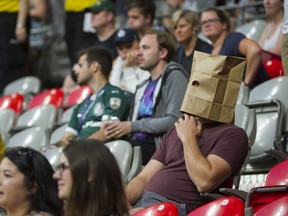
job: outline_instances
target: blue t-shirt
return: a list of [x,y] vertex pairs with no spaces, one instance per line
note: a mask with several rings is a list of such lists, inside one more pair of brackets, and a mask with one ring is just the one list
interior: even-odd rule
[[[226,55],[233,56],[244,57],[239,51],[239,46],[241,41],[247,37],[241,33],[237,32],[231,32],[227,34],[225,39],[219,52],[219,55]],[[268,80],[269,80],[269,76],[268,76],[262,63],[261,63],[257,74],[254,80],[253,86],[255,86],[259,84]],[[213,47],[211,47],[211,49],[209,52],[211,53],[213,49]]]

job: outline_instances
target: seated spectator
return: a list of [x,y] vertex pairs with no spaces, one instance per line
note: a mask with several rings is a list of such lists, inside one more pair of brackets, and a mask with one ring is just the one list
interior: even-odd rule
[[143,157],[143,164],[146,164],[155,151],[157,143],[159,145],[160,138],[166,131],[172,127],[174,123],[181,115],[179,109],[188,81],[188,77],[185,69],[178,64],[172,61],[175,53],[175,44],[173,38],[169,33],[157,30],[151,30],[144,35],[140,42],[140,47],[137,56],[137,61],[140,68],[150,72],[151,77],[139,85],[136,90],[132,113],[130,117],[131,121],[114,122],[103,128],[105,129],[107,138],[119,139],[125,135],[129,135],[129,141],[134,146],[141,146]]
[[118,56],[115,61],[113,67],[109,80],[111,84],[119,87],[124,90],[128,91],[134,94],[136,89],[136,86],[146,79],[150,76],[149,72],[140,69],[137,64],[137,52],[139,45],[140,40],[137,32],[131,29],[120,29],[115,37],[115,41],[114,42],[116,46],[118,52]]
[[103,116],[109,119],[114,118],[121,120],[127,119],[127,114],[129,111],[129,107],[127,99],[123,91],[117,87],[112,85],[108,82],[113,60],[110,52],[103,48],[92,47],[88,49],[80,51],[78,65],[75,72],[77,79],[77,83],[80,85],[88,85],[91,87],[93,94],[78,105],[74,110],[70,121],[61,141],[53,145],[51,145],[47,148],[52,148],[66,145],[70,142],[68,141],[76,138],[81,139],[86,138],[90,139],[92,138],[107,141],[107,137],[104,135],[104,131],[101,129],[102,125]]
[[212,47],[209,53],[216,54],[235,56],[244,57],[247,59],[247,66],[244,75],[243,80],[243,84],[247,86],[253,87],[269,79],[269,77],[266,72],[261,62],[261,47],[254,41],[245,37],[243,34],[236,32],[229,32],[230,28],[230,20],[223,11],[216,8],[210,8],[203,11],[201,17],[201,25],[203,34],[212,42]]
[[[117,56],[117,51],[114,45],[114,38],[117,32],[115,24],[115,5],[111,1],[107,0],[96,0],[93,5],[84,10],[91,13],[91,25],[95,30],[96,32],[94,36],[88,38],[80,43],[78,40],[75,44],[79,45],[78,49],[85,49],[91,47],[103,47],[108,49],[112,54],[114,60]],[[77,79],[73,70],[71,75],[66,76],[62,88],[66,92],[70,92],[75,89],[77,80]],[[70,45],[73,46],[73,44]],[[74,66],[73,69],[74,71]]]
[[153,23],[155,18],[155,14],[156,8],[153,0],[144,0],[146,1],[140,0],[130,0],[127,5],[128,26],[139,34],[140,38],[148,31],[152,29],[153,29]]
[[[230,184],[241,168],[246,156],[248,148],[248,139],[244,130],[232,124],[233,120],[233,112],[229,115],[219,113],[219,109],[211,106],[208,112],[208,107],[202,107],[207,111],[208,115],[213,114],[217,116],[225,116],[228,123],[212,120],[214,118],[203,118],[200,109],[194,109],[190,105],[191,111],[186,113],[175,123],[175,127],[169,130],[162,138],[160,145],[151,159],[141,172],[126,186],[126,194],[129,202],[134,208],[131,213],[146,207],[162,202],[171,202],[177,205],[179,216],[183,216],[192,210],[207,202],[205,198],[201,197],[199,193],[212,192],[217,193],[219,188]],[[210,68],[206,64],[212,63],[215,71],[208,71],[198,70],[208,74],[230,71],[232,64],[222,58],[220,61],[217,55],[213,60],[205,61],[205,59],[195,62],[194,60],[190,80],[197,69],[205,67]],[[207,82],[193,88],[194,95],[197,95],[194,99],[188,97],[186,92],[184,97],[192,104],[197,104],[197,100],[201,100],[210,103],[201,96],[207,94]],[[240,87],[241,77],[245,64],[241,66],[237,63],[238,70],[233,73],[240,73],[238,83]],[[236,104],[237,95],[232,94],[230,100],[233,98]],[[223,95],[223,89],[219,88],[215,94],[221,91]],[[196,63],[198,68],[193,68]],[[236,79],[232,80],[236,85]],[[205,81],[211,83],[211,80]],[[198,96],[199,99],[195,99]]]
[[25,215],[42,216],[58,216],[62,215],[63,208],[62,206],[62,202],[57,195],[57,185],[52,176],[54,172],[47,159],[40,153],[27,147],[16,147],[6,152],[0,164],[0,184],[1,186],[0,207],[4,208],[7,212],[7,216]]
[[191,69],[194,51],[195,50],[205,52],[209,50],[211,46],[206,42],[197,37],[198,29],[198,16],[195,12],[188,10],[178,11],[173,14],[174,30],[174,35],[176,39],[181,45],[177,50],[176,57],[176,61],[183,66],[186,70],[189,77],[190,75]]
[[277,0],[271,1],[267,0],[263,0],[265,11],[268,17],[268,21],[265,28],[262,33],[259,42],[259,44],[262,48],[263,49],[275,54],[281,56],[282,48],[282,31],[281,33],[284,15],[283,2],[283,0]]
[[123,186],[121,174],[116,161],[114,157],[106,146],[98,140],[80,140],[71,142],[67,147],[65,147],[60,157],[59,164],[53,177],[57,180],[59,190],[58,195],[65,203],[65,216],[107,216],[111,215],[124,216],[128,216],[128,209],[127,202]]

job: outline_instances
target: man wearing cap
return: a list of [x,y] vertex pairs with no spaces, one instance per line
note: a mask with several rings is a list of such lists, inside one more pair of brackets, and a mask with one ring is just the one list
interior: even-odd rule
[[115,85],[134,94],[136,89],[136,86],[145,80],[149,78],[150,75],[148,71],[143,70],[138,67],[137,62],[137,52],[139,45],[140,40],[137,32],[128,28],[120,29],[117,33],[115,37],[115,41],[114,42],[118,52],[118,56],[115,61],[113,67],[110,78],[109,80],[111,84]]
[[[82,42],[82,49],[94,46],[107,48],[112,54],[114,60],[117,56],[117,51],[114,44],[114,38],[117,31],[115,27],[115,7],[113,3],[108,0],[99,0],[91,6],[85,9],[86,12],[92,12],[91,23],[92,27],[96,30],[95,36],[86,40],[86,41]],[[73,89],[76,85],[76,77],[73,71],[71,76],[66,77],[63,86],[64,89]]]
[[[182,103],[181,110],[184,114],[175,124],[175,127],[169,130],[162,138],[160,145],[151,159],[138,176],[137,176],[127,185],[126,190],[127,197],[129,202],[134,208],[131,212],[162,202],[171,202],[177,204],[179,215],[185,215],[208,201],[201,197],[199,193],[212,192],[218,192],[218,188],[231,186],[235,175],[239,172],[244,161],[248,150],[248,141],[247,136],[244,130],[232,124],[233,120],[233,111],[235,106],[245,64],[242,60],[234,59],[234,57],[217,56],[206,54],[200,55],[199,52],[195,52],[193,61],[191,77]],[[230,100],[226,99],[222,101],[219,96],[213,101],[213,106],[209,105],[214,95],[210,90],[219,85],[227,85],[227,90],[236,94],[229,95]],[[219,87],[214,93],[216,95],[226,95],[224,89]],[[201,107],[196,107],[202,103]],[[222,111],[227,108],[227,112]]]

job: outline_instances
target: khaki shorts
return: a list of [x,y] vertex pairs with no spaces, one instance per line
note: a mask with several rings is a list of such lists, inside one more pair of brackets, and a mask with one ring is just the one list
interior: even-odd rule
[[284,34],[282,40],[282,63],[284,71],[284,75],[287,76],[288,76],[288,34]]

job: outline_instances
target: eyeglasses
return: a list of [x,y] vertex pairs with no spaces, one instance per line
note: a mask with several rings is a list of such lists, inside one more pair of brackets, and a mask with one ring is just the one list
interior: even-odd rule
[[210,24],[221,21],[217,18],[212,18],[214,19],[209,19],[201,22],[201,24],[202,26],[206,24]]
[[62,174],[65,170],[69,169],[69,165],[64,163],[61,163],[56,166],[56,171],[58,171]]

